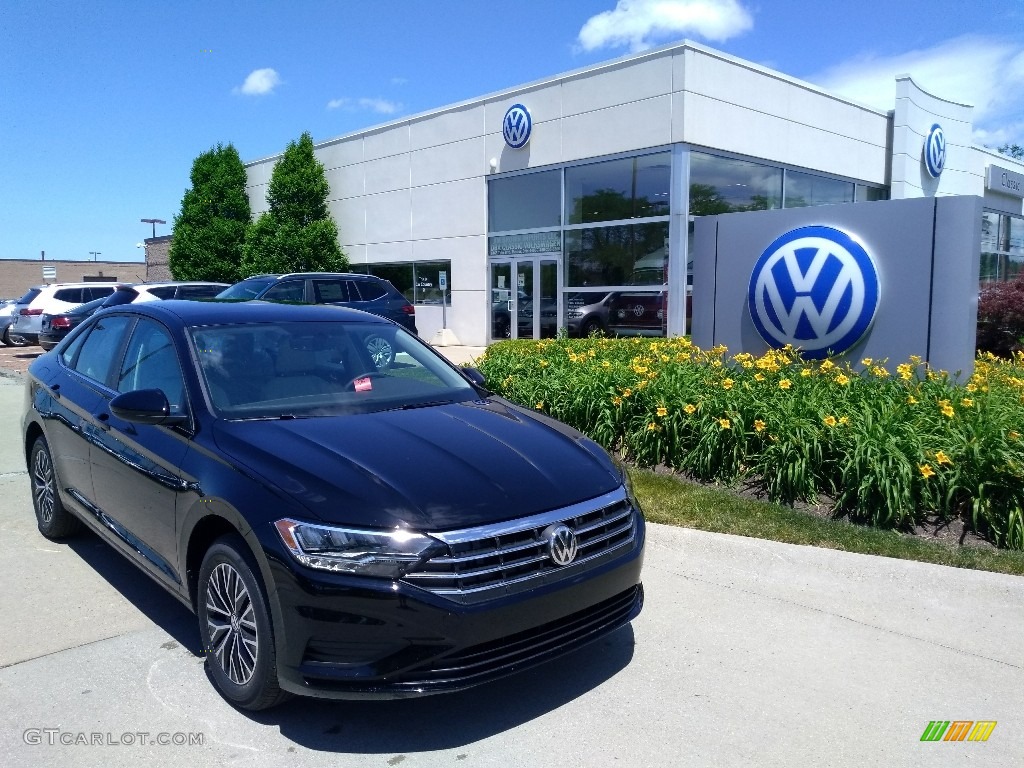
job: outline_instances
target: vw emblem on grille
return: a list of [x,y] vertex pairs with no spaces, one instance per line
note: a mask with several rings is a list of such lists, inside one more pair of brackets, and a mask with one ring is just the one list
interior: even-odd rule
[[946,157],[946,142],[942,128],[937,123],[932,125],[924,143],[924,158],[926,170],[931,178],[938,178],[943,170]]
[[633,313],[638,317],[642,316],[644,313],[644,306],[640,304],[636,304],[633,309]]
[[549,556],[556,566],[568,566],[576,557],[578,550],[578,543],[576,535],[573,530],[564,524],[557,524],[547,527],[541,536],[547,543]]
[[845,352],[862,338],[872,323],[879,302],[880,286],[874,262],[862,244],[848,233],[827,226],[809,226],[791,230],[774,241],[763,253],[754,266],[748,289],[748,308],[757,331],[768,344],[777,348],[790,344],[801,349],[804,357],[814,359]]
[[523,104],[515,103],[507,110],[503,119],[502,126],[503,137],[510,148],[521,148],[529,141],[532,130],[532,119],[527,109]]

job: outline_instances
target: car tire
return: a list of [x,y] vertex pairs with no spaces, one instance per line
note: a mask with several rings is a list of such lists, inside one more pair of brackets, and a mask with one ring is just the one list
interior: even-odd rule
[[9,327],[4,330],[1,340],[5,346],[20,347],[27,346],[27,341],[16,341],[11,335]]
[[374,364],[378,370],[383,370],[389,368],[393,363],[395,356],[394,348],[392,343],[382,336],[375,334],[371,334],[365,338],[365,346]]
[[274,706],[288,697],[279,686],[276,663],[276,650],[267,602],[254,559],[244,541],[237,534],[218,538],[205,554],[199,573],[196,596],[196,610],[207,669],[220,693],[230,702],[241,709],[256,711]]
[[69,537],[79,532],[82,526],[82,522],[66,509],[61,500],[59,492],[59,482],[48,444],[43,436],[38,436],[32,447],[29,461],[33,505],[40,533],[48,539],[57,540]]
[[587,338],[595,334],[602,337],[606,335],[604,328],[599,320],[595,318],[591,318],[583,323],[580,328],[580,338]]

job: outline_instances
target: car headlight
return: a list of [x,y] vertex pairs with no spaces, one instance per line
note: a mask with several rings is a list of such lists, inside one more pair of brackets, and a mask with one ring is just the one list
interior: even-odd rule
[[385,578],[399,578],[418,563],[447,547],[443,542],[425,535],[402,529],[387,531],[371,531],[312,524],[289,519],[276,521],[275,526],[285,545],[296,560],[306,566],[322,570]]
[[638,514],[643,514],[638,501],[635,496],[631,479],[628,473],[627,465],[615,458],[615,464],[619,472],[626,495],[628,500]]

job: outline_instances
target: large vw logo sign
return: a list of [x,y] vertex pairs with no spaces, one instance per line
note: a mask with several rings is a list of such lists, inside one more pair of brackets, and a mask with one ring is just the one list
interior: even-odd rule
[[524,105],[518,103],[513,105],[506,111],[502,124],[503,136],[509,147],[516,148],[521,148],[529,141],[532,130],[532,118]]
[[774,241],[763,253],[754,266],[748,289],[748,304],[751,317],[760,335],[772,346],[777,348],[790,344],[801,349],[804,357],[815,359],[845,352],[859,340],[871,325],[879,302],[880,288],[876,268],[869,254],[857,240],[841,230],[824,226],[809,226],[791,230]]
[[943,131],[939,124],[933,124],[924,142],[924,159],[927,172],[933,178],[938,178],[943,170],[946,157],[946,143]]

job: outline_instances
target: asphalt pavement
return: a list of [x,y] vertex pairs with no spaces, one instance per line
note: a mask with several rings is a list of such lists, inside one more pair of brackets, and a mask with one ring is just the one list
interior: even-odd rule
[[[634,624],[559,661],[464,693],[392,702],[324,702],[298,699],[256,715],[236,711],[218,696],[206,676],[193,615],[90,533],[65,543],[48,542],[35,529],[23,451],[19,439],[23,384],[0,376],[0,760],[4,766],[266,765],[309,766],[702,766],[1021,766],[1024,762],[1024,579],[654,525],[650,525],[645,569],[646,607]],[[931,721],[997,721],[986,742],[921,742],[923,731]]]

